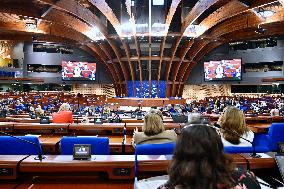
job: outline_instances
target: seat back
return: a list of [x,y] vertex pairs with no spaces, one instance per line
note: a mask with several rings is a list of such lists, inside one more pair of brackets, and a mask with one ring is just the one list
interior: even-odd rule
[[284,123],[272,123],[270,127],[268,132],[269,142],[269,146],[271,151],[277,151],[278,149],[278,143],[280,142],[284,142]]
[[61,154],[64,155],[72,155],[73,153],[73,148],[74,144],[91,144],[91,151],[92,155],[108,155],[110,150],[109,149],[109,138],[105,137],[87,136],[83,137],[62,137],[60,144],[61,148]]
[[34,145],[20,140],[9,136],[0,136],[0,155],[38,155],[40,150],[41,155],[42,153],[42,151],[40,143],[38,137],[32,136],[21,136],[17,137],[34,143],[38,146],[34,146]]
[[252,146],[224,146],[224,152],[227,153],[231,154],[242,153],[252,153],[253,151],[253,150]]
[[270,151],[269,142],[269,138],[267,134],[259,133],[255,133],[254,136],[253,143],[255,147],[256,152],[259,153],[265,153]]
[[174,149],[175,147],[175,143],[172,142],[170,143],[151,144],[140,144],[136,145],[135,151],[135,155],[162,155],[173,154]]
[[137,181],[138,171],[138,162],[137,155],[168,155],[173,154],[175,146],[175,143],[173,142],[169,143],[151,144],[140,144],[136,145],[135,152],[135,163],[134,167],[135,171],[135,177]]

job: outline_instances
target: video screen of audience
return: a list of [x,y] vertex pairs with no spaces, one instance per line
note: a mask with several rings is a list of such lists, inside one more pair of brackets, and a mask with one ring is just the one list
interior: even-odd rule
[[95,80],[96,76],[96,63],[80,62],[62,61],[62,79],[65,80]]
[[241,74],[242,76],[241,69],[241,59],[231,59],[233,60],[228,60],[214,61],[204,62],[204,75],[205,81],[224,80],[241,80]]

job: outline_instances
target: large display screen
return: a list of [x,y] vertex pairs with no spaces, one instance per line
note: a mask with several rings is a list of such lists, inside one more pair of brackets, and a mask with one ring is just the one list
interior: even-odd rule
[[80,62],[62,61],[62,79],[65,80],[95,80],[96,76],[96,63]]
[[228,80],[232,80],[236,81],[241,80],[242,76],[241,67],[241,59],[233,59],[231,60],[226,60],[214,61],[204,62],[204,75],[205,81]]

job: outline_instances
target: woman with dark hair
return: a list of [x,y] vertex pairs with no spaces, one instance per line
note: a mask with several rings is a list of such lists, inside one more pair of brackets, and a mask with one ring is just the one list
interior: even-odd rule
[[235,171],[235,168],[231,159],[224,154],[222,141],[216,131],[212,127],[200,124],[186,127],[182,130],[181,134],[178,138],[173,157],[168,169],[169,179],[167,183],[159,187],[159,189],[225,189],[229,188],[240,189],[244,188],[248,189],[253,188],[260,188],[259,184],[252,174],[248,172],[239,172]]

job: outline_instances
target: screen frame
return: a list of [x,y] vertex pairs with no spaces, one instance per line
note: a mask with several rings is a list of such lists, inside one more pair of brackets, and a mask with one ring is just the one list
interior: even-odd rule
[[[91,144],[74,144],[73,149],[73,159],[90,159],[91,157]],[[88,147],[88,153],[85,155],[80,155],[76,154],[76,147]]]
[[[243,80],[243,62],[242,58],[233,58],[229,59],[224,59],[214,60],[204,61],[203,64],[203,81],[206,82],[221,82],[225,81],[228,82],[226,81],[231,82],[239,82]],[[216,79],[216,78],[212,80],[206,80],[205,75],[205,68],[204,66],[205,62],[216,61],[229,60],[233,60],[236,59],[240,59],[241,61],[241,75],[239,80],[227,79]]]
[[[97,62],[93,62],[81,61],[70,61],[62,60],[61,63],[61,79],[63,82],[78,81],[84,81],[89,82],[87,81],[92,82],[97,81],[97,74],[98,66]],[[90,64],[95,64],[95,78],[94,80],[88,79],[90,78],[80,77],[70,77],[69,79],[65,79],[69,77],[66,77],[64,80],[63,75],[63,68],[64,70],[63,62],[69,63],[67,62],[72,62],[72,64],[74,63],[78,63],[80,62]]]

